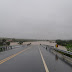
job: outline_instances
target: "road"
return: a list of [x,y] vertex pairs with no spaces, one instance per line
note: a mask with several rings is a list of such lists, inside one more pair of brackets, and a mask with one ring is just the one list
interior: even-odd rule
[[3,52],[0,52],[0,71],[3,72],[72,72],[72,67],[65,62],[58,58],[57,60],[55,55],[54,55],[50,52],[41,46],[39,45],[29,45],[31,46],[23,45],[25,46],[21,46],[17,48],[13,48],[12,50],[8,50]]

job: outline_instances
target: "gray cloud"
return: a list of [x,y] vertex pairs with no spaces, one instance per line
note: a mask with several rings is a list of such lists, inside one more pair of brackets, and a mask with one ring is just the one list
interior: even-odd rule
[[21,38],[42,39],[72,39],[72,33],[71,35],[72,27],[72,0],[0,0],[0,37],[8,37]]

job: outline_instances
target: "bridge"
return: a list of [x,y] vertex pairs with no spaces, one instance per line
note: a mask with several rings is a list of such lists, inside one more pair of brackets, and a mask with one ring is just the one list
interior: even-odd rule
[[[33,44],[27,44],[23,45],[13,46],[8,47],[10,48],[4,49],[4,51],[0,52],[0,71],[3,72],[72,72],[72,53],[67,51],[62,51],[64,50],[57,49],[52,46],[43,44],[37,44],[39,45],[35,44],[37,45]],[[1,46],[2,50],[3,50],[4,46],[3,49]]]

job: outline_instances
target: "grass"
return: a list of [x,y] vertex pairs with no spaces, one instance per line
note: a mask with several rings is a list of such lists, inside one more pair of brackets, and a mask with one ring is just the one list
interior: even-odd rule
[[54,50],[62,54],[63,55],[65,55],[71,58],[72,58],[72,55],[66,53],[56,50]]
[[66,49],[67,47],[67,51],[71,51],[72,53],[72,44],[67,44]]

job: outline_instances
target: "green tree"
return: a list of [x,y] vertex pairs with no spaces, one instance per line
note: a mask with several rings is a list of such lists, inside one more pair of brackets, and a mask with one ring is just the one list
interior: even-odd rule
[[21,41],[20,40],[18,44],[22,45],[24,43]]
[[2,42],[6,42],[6,39],[2,39]]
[[9,47],[10,43],[11,42],[6,42],[6,46],[7,44]]
[[0,42],[0,46],[3,46],[3,42]]

